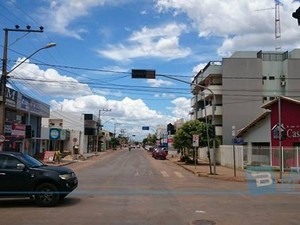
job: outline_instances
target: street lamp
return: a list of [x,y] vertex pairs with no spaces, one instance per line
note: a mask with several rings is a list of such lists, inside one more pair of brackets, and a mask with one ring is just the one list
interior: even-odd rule
[[[188,82],[171,76],[161,74],[157,74],[156,75],[155,70],[147,70],[133,69],[132,72],[132,78],[138,78],[155,79],[156,76],[164,77],[169,79],[184,83],[205,89],[209,91],[212,95],[213,96],[212,107],[212,118],[211,123],[213,127],[214,130],[215,128],[215,119],[216,99],[214,92],[209,88],[205,86]],[[215,134],[213,137],[213,159],[214,175],[216,175],[216,161],[215,142]]]
[[50,43],[49,43],[45,46],[37,50],[27,57],[20,62],[19,64],[14,67],[13,68],[13,69],[7,72],[6,75],[8,75],[9,74],[25,62],[27,61],[25,60],[27,60],[40,51],[44,49],[51,48],[51,47],[55,47],[56,45],[56,43],[52,43],[54,42]]
[[56,44],[54,43],[49,43],[45,46],[37,50],[23,60],[12,69],[9,71],[7,71],[7,51],[8,45],[7,34],[7,30],[6,33],[4,43],[3,55],[2,66],[1,86],[1,95],[0,114],[0,123],[2,123],[0,127],[0,134],[5,135],[5,125],[6,117],[5,113],[6,93],[6,86],[8,75],[9,74],[21,65],[27,60],[40,51],[44,49],[50,48],[56,46]]
[[[101,111],[107,112],[112,110],[110,109],[100,109],[99,111],[98,122],[97,133],[96,148],[96,153],[98,153],[99,147],[99,133],[102,129],[103,124],[101,124]],[[101,145],[100,147],[100,152],[101,150]]]

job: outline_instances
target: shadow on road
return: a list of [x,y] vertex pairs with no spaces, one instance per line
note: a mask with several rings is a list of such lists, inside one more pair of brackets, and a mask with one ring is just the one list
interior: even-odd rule
[[[31,200],[27,198],[14,199],[10,198],[0,198],[0,208],[34,208],[38,207],[33,200]],[[80,203],[82,199],[78,198],[68,197],[63,200],[56,206],[54,207],[68,207],[76,205]]]

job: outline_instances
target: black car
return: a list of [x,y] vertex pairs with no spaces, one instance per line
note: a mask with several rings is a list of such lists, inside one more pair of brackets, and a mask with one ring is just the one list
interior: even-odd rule
[[29,155],[18,152],[14,152],[0,151],[0,197],[28,197],[36,202],[40,206],[54,206],[58,204],[60,200],[64,198],[77,187],[78,181],[74,172],[70,169],[65,167],[51,166],[46,165]]

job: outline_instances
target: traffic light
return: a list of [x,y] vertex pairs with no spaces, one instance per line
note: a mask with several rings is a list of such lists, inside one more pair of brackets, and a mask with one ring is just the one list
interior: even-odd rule
[[281,140],[285,140],[287,137],[286,130],[282,129],[281,132]]
[[300,6],[296,11],[292,13],[293,18],[297,19],[298,21],[298,26],[300,26]]
[[25,130],[25,138],[29,138],[27,139],[32,138],[32,130],[31,125],[26,125]]
[[215,127],[216,126],[213,125],[209,126],[208,131],[208,133],[210,138],[215,138],[216,134],[215,133]]

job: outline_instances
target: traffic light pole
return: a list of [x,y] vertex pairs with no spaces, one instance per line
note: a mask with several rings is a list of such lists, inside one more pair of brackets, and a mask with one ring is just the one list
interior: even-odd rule
[[[214,130],[215,128],[215,116],[216,102],[216,98],[214,92],[209,88],[205,86],[188,82],[189,81],[186,81],[176,78],[166,75],[160,74],[155,75],[157,76],[164,77],[169,79],[178,81],[184,83],[196,86],[207,90],[211,93],[213,97],[212,108],[212,120],[211,124],[213,127]],[[213,174],[216,175],[216,158],[215,141],[215,134],[213,138],[213,142]]]
[[[214,128],[215,130],[215,119],[216,99],[214,92],[209,88],[208,87],[197,84],[194,84],[171,76],[160,74],[156,74],[155,70],[147,70],[133,69],[132,72],[132,78],[154,79],[155,79],[156,76],[164,77],[169,79],[184,83],[205,89],[209,91],[212,95],[213,96],[212,109],[212,120],[211,124]],[[215,141],[215,134],[213,138],[213,170],[214,168],[213,174],[216,175],[216,160]]]
[[[110,109],[101,109],[99,110],[98,123],[97,135],[96,146],[96,153],[98,153],[99,149],[99,139],[100,135],[99,134],[102,129],[101,126],[102,126],[101,123],[101,111],[107,112],[112,110]],[[100,150],[101,152],[101,148],[100,146]]]

